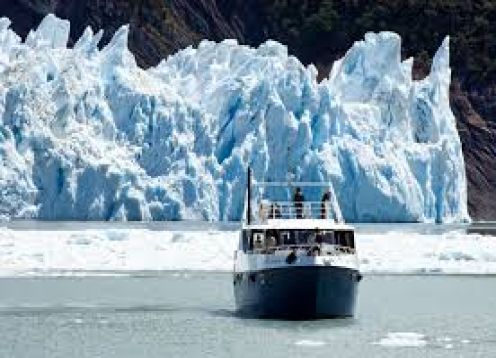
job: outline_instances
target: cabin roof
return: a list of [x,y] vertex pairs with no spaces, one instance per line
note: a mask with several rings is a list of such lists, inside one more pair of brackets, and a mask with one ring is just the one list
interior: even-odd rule
[[342,223],[337,223],[331,220],[315,219],[269,219],[262,223],[256,223],[248,225],[245,222],[243,225],[243,229],[260,230],[276,229],[285,230],[310,230],[314,229],[327,230],[355,230],[352,226]]

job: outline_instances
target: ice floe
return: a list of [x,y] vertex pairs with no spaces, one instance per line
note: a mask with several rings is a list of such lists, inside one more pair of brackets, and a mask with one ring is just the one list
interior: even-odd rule
[[372,344],[379,345],[385,347],[423,347],[427,345],[427,342],[424,335],[419,333],[411,332],[389,332],[386,336],[382,338],[378,341]]
[[[0,227],[0,275],[48,274],[123,273],[130,271],[163,270],[189,270],[232,271],[233,253],[238,243],[238,231],[233,231],[207,229],[198,231],[180,231],[154,230],[134,227],[128,228],[97,229],[31,230]],[[442,233],[432,234],[393,231],[377,233],[358,230],[356,241],[361,271],[367,274],[496,274],[496,237],[475,234],[467,234],[461,231],[450,231]]]

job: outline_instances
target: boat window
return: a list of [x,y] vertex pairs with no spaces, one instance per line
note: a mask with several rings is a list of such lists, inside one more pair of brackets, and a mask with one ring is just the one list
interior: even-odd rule
[[293,242],[296,244],[301,245],[305,245],[309,243],[314,242],[315,238],[315,233],[311,231],[306,231],[301,230],[297,231],[293,232],[294,237]]
[[279,234],[278,230],[268,230],[266,231],[267,243],[268,247],[275,247],[279,245],[280,245],[280,241]]
[[295,245],[295,238],[290,231],[286,231],[281,233],[282,243],[284,245]]
[[333,231],[311,230],[294,230],[296,231],[287,232],[285,236],[283,236],[283,245],[311,245],[317,243],[322,243],[335,244],[334,235]]
[[347,244],[347,246],[353,249],[355,248],[354,235],[353,231],[349,231],[345,232]]
[[347,240],[347,236],[345,231],[337,231],[335,232],[336,244],[343,247],[347,247],[348,245]]
[[353,248],[355,247],[353,233],[352,231],[336,231],[334,234],[334,240],[335,244],[340,245],[338,246]]
[[334,232],[332,231],[326,231],[322,233],[319,234],[322,235],[322,242],[327,244],[334,245],[335,243]]
[[277,231],[273,230],[268,230],[266,233],[266,242],[267,248],[274,248],[279,245],[278,244]]
[[243,231],[242,241],[242,245],[241,249],[245,252],[250,249],[250,236],[251,236],[249,231]]
[[265,238],[263,233],[254,233],[253,236],[253,249],[256,250],[261,250],[265,248]]
[[334,231],[333,238],[333,244],[336,245],[340,245],[341,232],[339,231]]

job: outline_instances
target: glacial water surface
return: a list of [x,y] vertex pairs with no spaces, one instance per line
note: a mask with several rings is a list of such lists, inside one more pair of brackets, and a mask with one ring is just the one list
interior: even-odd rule
[[357,316],[352,319],[326,320],[295,322],[238,318],[234,312],[231,277],[228,273],[171,272],[159,274],[137,273],[133,276],[1,278],[0,286],[0,357],[38,358],[43,357],[92,357],[182,357],[464,357],[495,357],[496,350],[496,277],[448,276],[389,276],[377,275],[365,276],[360,288]]
[[[364,278],[360,285],[356,318],[348,319],[292,322],[273,320],[243,319],[235,315],[230,271],[232,250],[236,240],[236,226],[215,227],[177,223],[153,224],[130,224],[36,223],[16,222],[0,227],[0,357],[44,358],[129,357],[462,357],[496,357],[496,277],[494,273],[494,226],[489,224],[464,227],[417,225],[360,225],[357,231],[357,244],[362,253],[360,260],[364,270]],[[194,270],[204,264],[207,270]]]

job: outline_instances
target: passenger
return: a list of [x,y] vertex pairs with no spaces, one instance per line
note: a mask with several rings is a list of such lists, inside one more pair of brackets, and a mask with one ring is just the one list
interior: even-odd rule
[[286,261],[287,264],[293,264],[297,259],[297,252],[296,248],[293,248],[289,255],[287,256]]
[[321,250],[319,246],[312,246],[307,252],[307,256],[320,256],[321,252]]
[[280,245],[279,234],[277,230],[268,230],[267,233],[267,235],[271,237],[271,243],[272,241],[272,239],[274,240],[274,244],[272,245],[272,243],[271,244],[272,246],[278,246]]
[[254,246],[254,249],[257,250],[262,250],[264,247],[263,240],[261,235],[256,235]]
[[331,200],[331,192],[329,187],[323,195],[321,201],[321,219],[326,219],[328,218],[328,214],[327,212],[330,200]]
[[269,216],[267,216],[271,219],[274,219],[275,217],[275,206],[276,205],[272,204],[270,206],[269,212]]
[[308,240],[310,236],[308,232],[302,231],[295,231],[293,234],[296,240],[296,244],[301,245],[306,245]]
[[261,202],[260,201],[258,213],[259,219],[261,222],[265,222],[266,216],[267,215],[265,211],[266,210],[264,204]]
[[281,217],[281,211],[279,205],[276,203],[272,203],[270,207],[269,218],[272,219],[277,218],[275,219],[280,219]]
[[324,239],[323,234],[319,231],[318,230],[315,236],[315,243],[320,245],[321,244],[323,243]]
[[313,246],[312,252],[312,256],[320,256],[321,252],[321,250],[319,246],[315,246],[314,248]]
[[281,244],[286,246],[297,245],[296,240],[294,232],[293,233],[288,231],[289,232],[284,232],[282,233]]
[[303,218],[303,204],[304,200],[305,200],[300,188],[298,187],[297,187],[293,198],[294,204],[296,211],[296,217],[299,219]]
[[277,246],[277,242],[276,237],[271,235],[269,238],[268,246],[270,250],[271,249],[274,250]]

